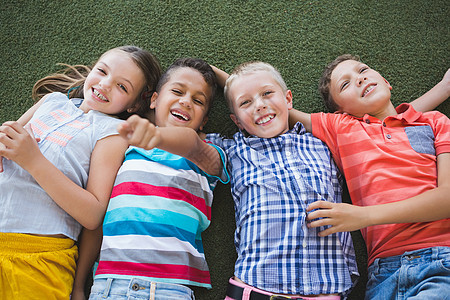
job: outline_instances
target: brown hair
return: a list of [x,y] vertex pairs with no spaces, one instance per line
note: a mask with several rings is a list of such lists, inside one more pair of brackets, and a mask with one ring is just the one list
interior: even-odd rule
[[208,114],[212,106],[215,94],[217,87],[217,81],[216,76],[213,70],[209,64],[203,60],[198,58],[191,58],[181,58],[177,59],[174,63],[170,65],[161,77],[156,87],[156,91],[159,92],[164,85],[170,80],[170,76],[177,70],[181,68],[191,68],[198,71],[202,76],[205,81],[211,90],[211,98],[206,100],[208,100],[207,113]]
[[325,105],[330,112],[336,112],[339,108],[330,94],[330,85],[331,77],[332,73],[337,66],[342,62],[347,60],[351,60],[360,61],[359,57],[348,54],[345,54],[338,57],[326,66],[319,81],[319,85],[318,88],[323,100]]
[[[41,79],[36,82],[32,90],[32,97],[36,102],[46,94],[54,92],[60,92],[68,95],[69,98],[84,98],[83,91],[83,86],[86,78],[92,69],[92,66],[59,64],[66,67],[64,69]],[[150,102],[151,96],[155,89],[162,72],[159,62],[154,55],[147,51],[135,46],[122,46],[108,50],[99,59],[111,51],[122,51],[128,53],[137,66],[141,69],[145,77],[146,84],[136,100],[136,106],[137,110],[135,113],[145,118],[150,108]],[[125,111],[115,115],[122,119],[128,118],[131,114]]]

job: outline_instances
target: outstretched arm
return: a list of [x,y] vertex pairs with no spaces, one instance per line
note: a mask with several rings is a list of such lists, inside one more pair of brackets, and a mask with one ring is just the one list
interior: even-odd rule
[[101,226],[94,230],[88,230],[83,228],[79,241],[79,254],[77,262],[77,266],[75,276],[71,298],[73,300],[85,300],[85,287],[93,266],[99,254],[101,246],[102,240],[102,228]]
[[[319,235],[324,236],[337,232],[352,231],[374,225],[402,223],[428,222],[448,218],[450,218],[450,199],[448,196],[450,193],[450,153],[444,153],[437,156],[438,180],[437,187],[414,197],[401,201],[385,204],[370,206],[358,206],[342,203],[332,203],[324,201],[318,201],[311,204],[306,211],[317,210],[308,214],[309,227],[317,227],[331,225],[331,227],[321,232]],[[318,218],[323,218],[323,219],[311,221]]]
[[212,65],[210,65],[213,70],[215,73],[219,86],[223,88],[227,79],[229,76],[229,74],[222,70]]
[[435,109],[439,105],[450,97],[450,69],[448,69],[443,78],[443,79],[430,90],[423,95],[417,99],[411,102],[411,104],[415,110],[423,112],[429,111]]
[[130,145],[132,145],[149,150],[153,148],[158,148],[174,154],[182,156],[191,161],[208,174],[216,176],[220,176],[223,168],[221,159],[217,150],[212,146],[204,142],[199,136],[197,132],[190,128],[184,127],[157,127],[147,120],[133,114],[126,122],[119,125],[118,130],[121,136],[127,139]]
[[14,161],[28,172],[56,203],[83,226],[89,229],[95,229],[100,225],[105,212],[116,174],[123,160],[124,154],[128,143],[118,135],[110,136],[98,141],[91,155],[90,170],[86,189],[76,184],[66,176],[42,154],[34,137],[17,122],[6,122],[0,128],[0,132],[4,133],[0,138],[0,143],[6,146],[6,149],[0,149],[0,155]]
[[311,116],[309,113],[305,113],[296,109],[292,108],[289,112],[289,127],[292,128],[297,122],[301,122],[305,128],[307,132],[312,132]]

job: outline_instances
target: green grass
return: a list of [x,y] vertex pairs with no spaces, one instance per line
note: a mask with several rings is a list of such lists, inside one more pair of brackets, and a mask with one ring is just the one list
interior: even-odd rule
[[[392,97],[394,104],[411,101],[424,93],[440,80],[450,64],[449,50],[450,40],[448,21],[450,14],[450,7],[447,0],[363,1],[353,0],[320,1],[316,0],[304,1],[145,1],[141,0],[113,1],[100,0],[96,1],[3,1],[1,8],[1,23],[0,48],[2,62],[0,69],[0,122],[16,119],[31,105],[31,88],[36,80],[58,69],[55,63],[90,64],[109,48],[127,44],[138,45],[151,51],[158,57],[164,69],[179,57],[193,56],[199,57],[229,72],[239,63],[250,60],[262,60],[277,66],[294,95],[294,106],[307,112],[316,112],[325,110],[317,91],[317,82],[324,66],[338,55],[348,53],[359,55],[364,61],[384,75],[394,88]],[[223,299],[228,277],[232,275],[235,256],[233,241],[234,221],[233,206],[228,186],[220,186],[216,190],[212,224],[204,235],[206,255],[211,269],[213,288],[210,292],[196,289],[197,299]],[[211,132],[233,133],[235,130],[222,97],[218,97],[206,131]],[[365,275],[365,249],[358,237],[355,241],[363,277],[350,299],[361,299],[364,293]],[[447,101],[437,109],[450,116],[450,105]]]

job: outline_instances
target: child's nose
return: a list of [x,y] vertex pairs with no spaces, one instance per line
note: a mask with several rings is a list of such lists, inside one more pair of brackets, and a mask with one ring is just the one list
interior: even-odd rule
[[360,76],[357,78],[357,82],[358,86],[359,86],[363,84],[363,82],[367,80],[367,77],[363,76]]
[[180,97],[179,102],[182,105],[188,108],[192,107],[191,106],[191,99],[190,101],[189,97]]
[[265,102],[262,98],[263,97],[258,97],[256,100],[256,107],[257,111],[259,111],[267,108],[267,106]]
[[99,84],[102,88],[106,89],[110,88],[112,84],[111,79],[107,78],[103,78],[100,82]]

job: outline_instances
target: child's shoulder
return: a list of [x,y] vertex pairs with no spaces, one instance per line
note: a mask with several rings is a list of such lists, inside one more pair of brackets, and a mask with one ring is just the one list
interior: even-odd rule
[[342,123],[350,124],[351,123],[355,123],[355,124],[363,122],[367,122],[364,117],[360,118],[355,117],[351,115],[344,113],[328,113],[321,112],[317,113],[311,113],[311,120],[312,128],[324,126],[329,128],[332,127],[340,127]]

